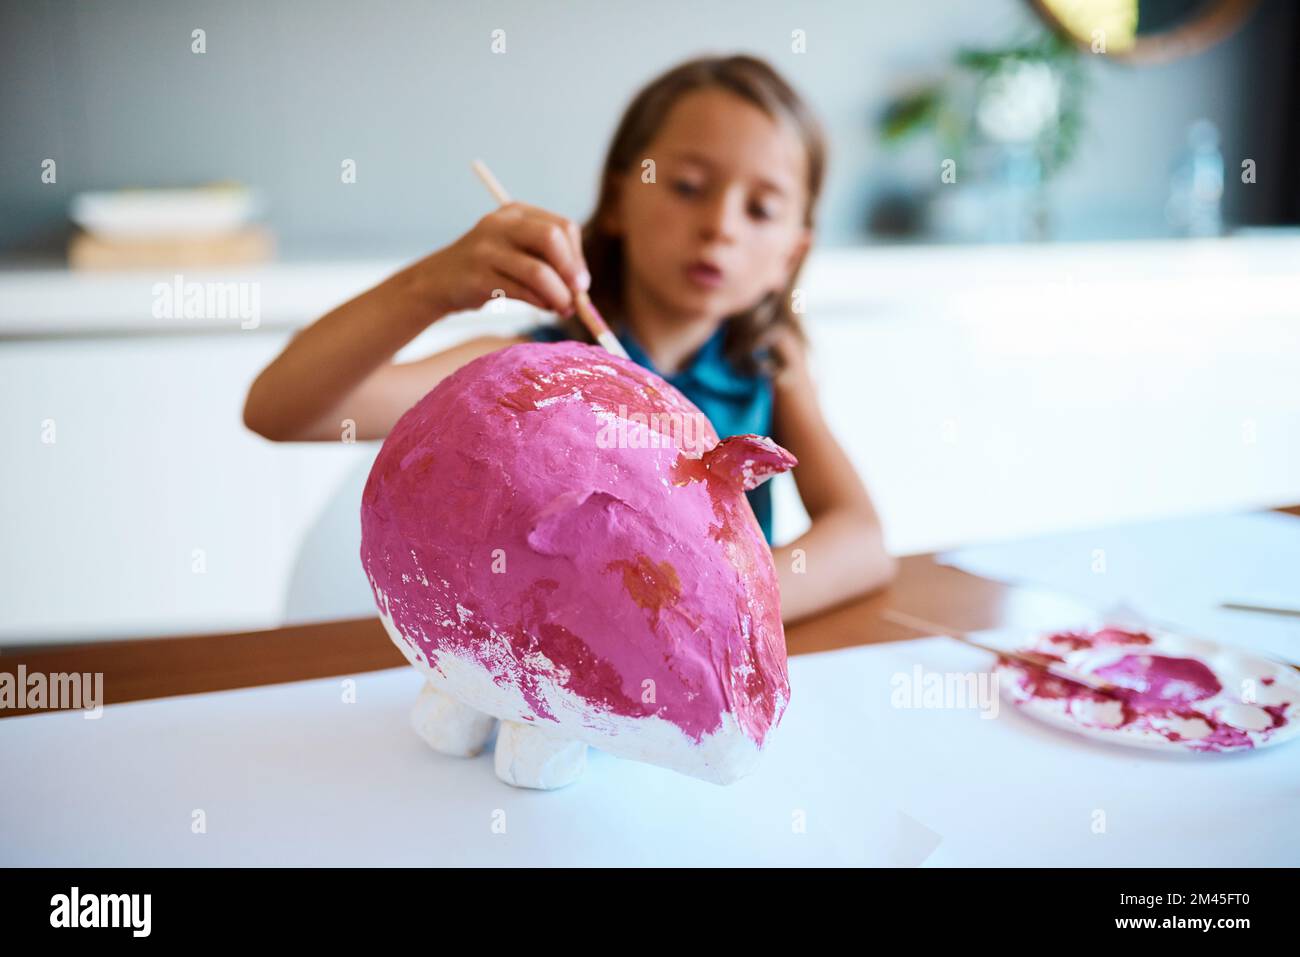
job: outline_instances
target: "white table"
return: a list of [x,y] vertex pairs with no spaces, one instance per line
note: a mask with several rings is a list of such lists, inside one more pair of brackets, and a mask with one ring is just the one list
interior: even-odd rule
[[[593,752],[585,778],[565,790],[548,793],[515,790],[496,781],[489,754],[463,761],[434,754],[407,727],[406,716],[421,679],[406,668],[356,677],[356,703],[343,703],[343,678],[112,706],[96,721],[68,712],[0,720],[0,747],[7,779],[0,791],[0,865],[1143,865],[1299,865],[1300,748],[1290,744],[1245,755],[1169,756],[1086,741],[1039,724],[1004,705],[991,720],[976,710],[903,710],[891,706],[892,677],[920,665],[927,670],[978,670],[987,664],[984,655],[941,638],[798,656],[789,662],[794,701],[757,773],[726,788]],[[195,811],[205,814],[206,834],[192,832]]]

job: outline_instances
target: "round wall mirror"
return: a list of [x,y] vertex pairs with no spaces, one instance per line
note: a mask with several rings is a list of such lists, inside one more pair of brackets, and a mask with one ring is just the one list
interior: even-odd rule
[[1221,41],[1237,29],[1257,4],[1257,0],[1030,0],[1031,6],[1050,27],[1067,36],[1085,50],[1136,63],[1160,63],[1196,54]]

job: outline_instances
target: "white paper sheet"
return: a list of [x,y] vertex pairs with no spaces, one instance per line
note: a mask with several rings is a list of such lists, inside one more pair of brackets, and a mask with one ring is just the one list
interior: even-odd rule
[[955,550],[939,556],[942,562],[988,578],[1011,583],[1029,583],[1060,591],[1103,610],[1185,629],[1221,642],[1300,662],[1300,619],[1220,609],[1224,601],[1300,609],[1300,518],[1284,513],[1265,512],[1202,516],[1098,529]]
[[[494,778],[490,754],[462,761],[433,754],[407,726],[407,714],[421,683],[415,671],[402,669],[355,677],[356,704],[344,704],[341,678],[108,707],[98,722],[72,712],[0,720],[0,748],[6,780],[0,791],[0,865],[963,865],[967,864],[1186,865],[1300,865],[1300,828],[1295,827],[1296,795],[1300,793],[1300,750],[1288,745],[1240,756],[1172,757],[1090,742],[1041,726],[1001,703],[994,719],[973,708],[909,709],[894,708],[894,675],[986,668],[986,655],[940,638],[794,657],[790,663],[793,702],[757,774],[726,788],[594,752],[582,781],[550,794],[511,789]],[[196,809],[206,816],[206,834],[191,830]]]

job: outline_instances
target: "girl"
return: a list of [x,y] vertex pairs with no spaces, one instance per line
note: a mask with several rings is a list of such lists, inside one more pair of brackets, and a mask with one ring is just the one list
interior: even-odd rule
[[[487,214],[465,235],[334,310],[297,335],[252,384],[243,416],[248,428],[272,440],[337,440],[341,419],[354,419],[358,439],[382,439],[403,413],[450,373],[476,357],[523,341],[574,338],[592,341],[575,317],[574,290],[586,290],[634,360],[664,377],[700,407],[721,436],[750,432],[771,436],[800,460],[792,474],[812,525],[799,539],[774,551],[784,619],[789,622],[880,587],[893,577],[896,562],[884,550],[881,525],[868,493],[822,416],[805,356],[805,337],[790,302],[812,235],[815,205],[823,178],[825,144],[818,123],[796,93],[763,61],[745,55],[687,61],[652,82],[635,97],[619,124],[605,162],[597,207],[584,227],[543,209],[515,201]],[[450,312],[478,309],[496,293],[557,313],[559,321],[516,336],[480,336],[418,361],[394,364],[393,355],[427,326]],[[771,542],[770,482],[748,494],[761,527]]]

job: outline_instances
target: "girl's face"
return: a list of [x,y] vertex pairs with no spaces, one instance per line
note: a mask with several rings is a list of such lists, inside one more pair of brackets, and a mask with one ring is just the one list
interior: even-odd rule
[[[812,234],[803,224],[806,202],[806,152],[796,132],[738,95],[721,89],[699,89],[679,98],[642,157],[619,180],[606,229],[622,236],[629,295],[640,297],[659,311],[685,318],[716,319],[754,307],[768,292],[782,293]],[[643,159],[655,160],[655,182],[643,182]]]

